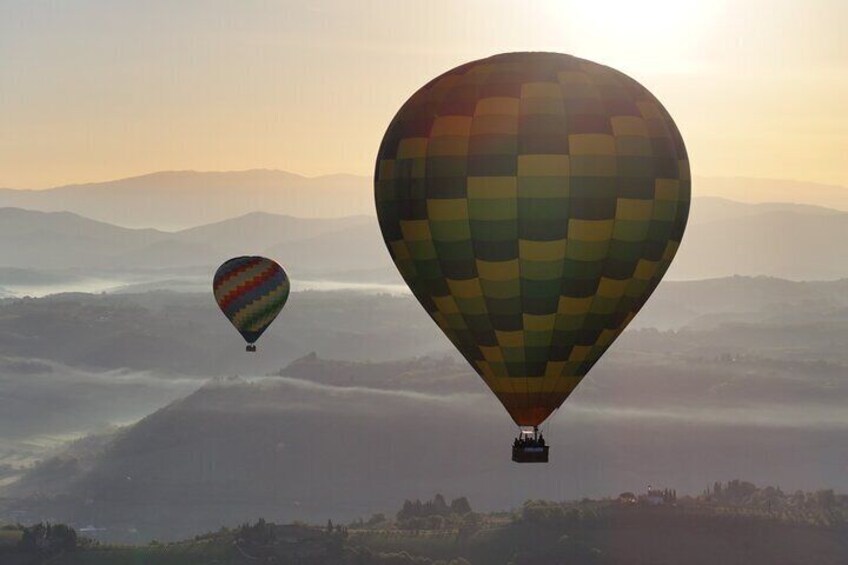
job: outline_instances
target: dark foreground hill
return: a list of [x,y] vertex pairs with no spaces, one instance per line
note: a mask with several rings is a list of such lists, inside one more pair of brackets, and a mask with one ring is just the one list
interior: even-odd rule
[[829,491],[787,494],[772,487],[760,489],[745,481],[731,481],[699,496],[678,498],[675,492],[666,488],[662,499],[649,493],[638,496],[626,492],[617,499],[559,503],[527,500],[520,510],[491,513],[475,513],[465,497],[448,502],[440,495],[425,503],[407,501],[394,518],[375,513],[370,519],[319,527],[298,522],[282,526],[263,520],[177,542],[115,547],[90,541],[62,525],[36,525],[30,528],[8,527],[0,531],[0,557],[6,565],[45,562],[64,564],[156,565],[208,563],[235,565],[250,563],[297,563],[303,565],[477,565],[545,565],[553,563],[574,563],[598,565],[656,565],[685,563],[695,565],[843,564],[848,557],[848,498]]

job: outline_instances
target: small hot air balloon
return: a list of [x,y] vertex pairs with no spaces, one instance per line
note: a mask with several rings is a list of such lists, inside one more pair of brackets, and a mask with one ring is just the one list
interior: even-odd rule
[[287,276],[281,266],[271,259],[255,256],[244,256],[231,259],[223,263],[216,271],[213,282],[213,291],[215,299],[224,314],[247,342],[246,350],[251,353],[256,351],[255,343],[274,320],[285,304],[290,292],[290,284]]
[[560,406],[645,303],[669,267],[684,234],[690,202],[690,174],[685,144],[671,117],[656,98],[636,81],[609,67],[567,55],[552,53],[507,53],[464,64],[427,83],[402,106],[387,129],[376,160],[375,199],[380,227],[391,257],[416,298],[506,408],[523,432],[513,444],[514,461],[547,461],[547,449],[535,429]]

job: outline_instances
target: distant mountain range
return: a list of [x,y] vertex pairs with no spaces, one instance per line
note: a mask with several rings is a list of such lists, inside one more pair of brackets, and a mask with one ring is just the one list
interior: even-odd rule
[[[169,273],[199,270],[204,276],[213,272],[221,262],[235,255],[263,254],[279,260],[294,276],[310,276],[356,270],[382,270],[382,278],[397,279],[374,219],[366,216],[355,216],[332,219],[306,219],[255,212],[237,218],[176,232],[167,232],[151,229],[130,229],[88,219],[69,212],[48,213],[11,208],[0,208],[0,268],[55,270],[72,270],[81,275],[95,270],[116,273],[151,269]],[[19,273],[7,279],[0,271],[0,288],[22,278]]]
[[274,170],[250,170],[233,172],[168,171],[112,181],[70,185],[43,190],[0,190],[0,207],[16,207],[49,212],[66,211],[121,226],[139,228],[152,227],[175,230],[219,221],[257,211],[309,218],[373,214],[373,201],[370,178],[345,174],[310,177]]
[[[363,215],[334,218],[301,218],[255,211],[235,218],[173,232],[120,227],[67,212],[44,212],[12,208],[0,208],[0,267],[46,271],[73,270],[76,277],[98,271],[116,274],[141,271],[156,272],[162,280],[176,273],[208,276],[224,260],[238,254],[263,254],[279,260],[295,279],[401,283],[386,251],[374,216]],[[848,248],[840,243],[848,240],[848,213],[826,208],[788,203],[748,204],[704,196],[693,201],[689,227],[668,278],[678,280],[706,279],[736,275],[767,276],[796,280],[828,280],[848,277]],[[23,277],[20,272],[10,279],[0,270],[0,289]],[[33,274],[31,278],[49,278],[56,275]]]
[[[42,190],[22,190],[0,189],[0,207],[16,207],[47,212],[68,211],[93,219],[125,227],[176,230],[220,221],[254,212],[261,212],[306,218],[337,217],[374,213],[371,177],[344,174],[309,177],[278,170],[248,170],[225,172],[170,171],[111,181],[70,185]],[[698,197],[718,197],[747,203],[776,202],[825,206],[848,212],[848,188],[800,181],[738,178],[695,178],[692,193]]]
[[711,196],[749,203],[770,202],[783,202],[823,206],[848,212],[848,187],[843,186],[794,180],[734,177],[696,177],[693,182],[693,193],[697,196]]
[[692,221],[688,227],[682,245],[667,276],[672,279],[698,279],[737,275],[761,275],[798,280],[824,280],[848,277],[848,248],[840,243],[848,236],[848,213],[814,207],[790,205],[734,204],[726,218],[716,214],[710,219],[702,218],[698,209],[704,199],[696,199],[693,203]]

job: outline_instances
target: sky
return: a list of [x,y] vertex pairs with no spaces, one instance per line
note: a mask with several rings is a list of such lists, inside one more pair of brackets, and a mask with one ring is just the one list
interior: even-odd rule
[[465,1],[433,0],[193,1],[78,0],[74,2],[0,0],[0,187],[37,188],[126,177],[161,170],[207,170],[280,169],[311,176],[336,173],[371,174],[379,142],[394,113],[411,94],[430,79],[462,63],[501,52],[539,50],[568,53],[617,68],[644,84],[666,105],[685,137],[694,175],[793,179],[848,186],[848,34],[844,33],[848,4],[843,0],[617,0]]

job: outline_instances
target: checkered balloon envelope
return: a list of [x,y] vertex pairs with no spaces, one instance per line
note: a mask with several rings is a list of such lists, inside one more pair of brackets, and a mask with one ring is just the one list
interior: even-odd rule
[[633,79],[609,67],[567,55],[552,53],[507,53],[464,64],[432,80],[410,97],[388,126],[377,156],[374,186],[378,219],[388,251],[414,296],[500,400],[518,425],[539,425],[560,406],[646,302],[669,267],[684,234],[690,202],[690,170],[683,139],[668,112],[650,92]]

